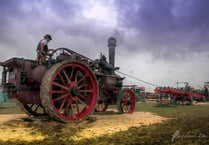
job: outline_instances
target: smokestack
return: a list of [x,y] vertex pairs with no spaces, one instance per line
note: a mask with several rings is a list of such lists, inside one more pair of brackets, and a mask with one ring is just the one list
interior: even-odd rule
[[115,51],[116,43],[116,39],[112,37],[111,36],[108,40],[109,54],[109,65],[110,63],[113,67],[114,69],[115,65],[114,67],[115,59]]

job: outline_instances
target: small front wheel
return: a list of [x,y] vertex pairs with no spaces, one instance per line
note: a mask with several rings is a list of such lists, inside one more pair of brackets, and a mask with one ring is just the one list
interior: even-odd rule
[[96,107],[95,108],[95,112],[105,112],[108,106],[107,102],[105,100],[107,97],[107,93],[104,91],[100,91],[98,100],[97,101]]
[[135,105],[135,97],[133,92],[129,89],[122,89],[119,93],[117,100],[117,105],[119,113],[132,113],[134,111]]

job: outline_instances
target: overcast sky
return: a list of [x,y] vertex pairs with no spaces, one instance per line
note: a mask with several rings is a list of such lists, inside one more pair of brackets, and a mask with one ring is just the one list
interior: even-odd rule
[[[117,39],[116,58],[116,66],[120,66],[120,71],[124,72],[146,81],[150,82],[159,86],[176,86],[175,82],[180,81],[186,81],[196,88],[202,87],[204,82],[209,80],[209,0],[0,0],[0,61],[4,61],[12,57],[21,57],[35,59],[37,55],[35,51],[37,44],[45,34],[51,34],[53,39],[49,44],[49,48],[67,47],[84,55],[94,59],[99,57],[99,53],[101,52],[108,56],[107,39],[112,36]],[[126,77],[125,84],[135,84],[139,86],[152,87],[141,82]]]

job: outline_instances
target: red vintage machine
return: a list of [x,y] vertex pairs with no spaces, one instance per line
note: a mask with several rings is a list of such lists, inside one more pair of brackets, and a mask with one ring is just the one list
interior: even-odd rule
[[94,111],[101,112],[106,110],[109,104],[116,104],[120,113],[131,113],[134,111],[135,101],[134,93],[129,89],[122,89],[123,78],[116,74],[115,70],[120,69],[115,67],[114,62],[116,42],[116,38],[109,38],[108,42],[109,52],[109,63],[107,63],[105,55],[101,55],[100,59],[93,60],[66,48],[59,48],[55,50],[50,54],[48,54],[47,65],[39,65],[37,61],[20,58],[12,58],[0,64],[3,66],[2,79],[2,83],[4,90],[8,94],[8,98],[13,102],[17,102],[24,112],[26,112],[28,115],[37,116],[47,115],[56,120],[64,122],[69,122],[69,121],[82,119],[88,116]]
[[192,104],[194,100],[199,101],[206,101],[206,96],[204,96],[204,95],[192,92],[186,89],[187,90],[181,90],[173,88],[165,87],[157,87],[154,91],[156,92],[165,94],[165,95],[170,97],[172,101],[173,104]]

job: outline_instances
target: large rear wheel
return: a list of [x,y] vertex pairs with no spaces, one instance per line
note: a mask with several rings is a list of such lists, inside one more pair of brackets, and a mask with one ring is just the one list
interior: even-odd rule
[[55,65],[47,71],[45,75],[42,80],[41,89],[41,98],[42,104],[50,117],[63,122],[68,122],[74,120],[79,120],[84,118],[88,116],[94,109],[97,99],[98,91],[96,78],[92,71],[84,64],[80,62],[74,61],[65,61]]

